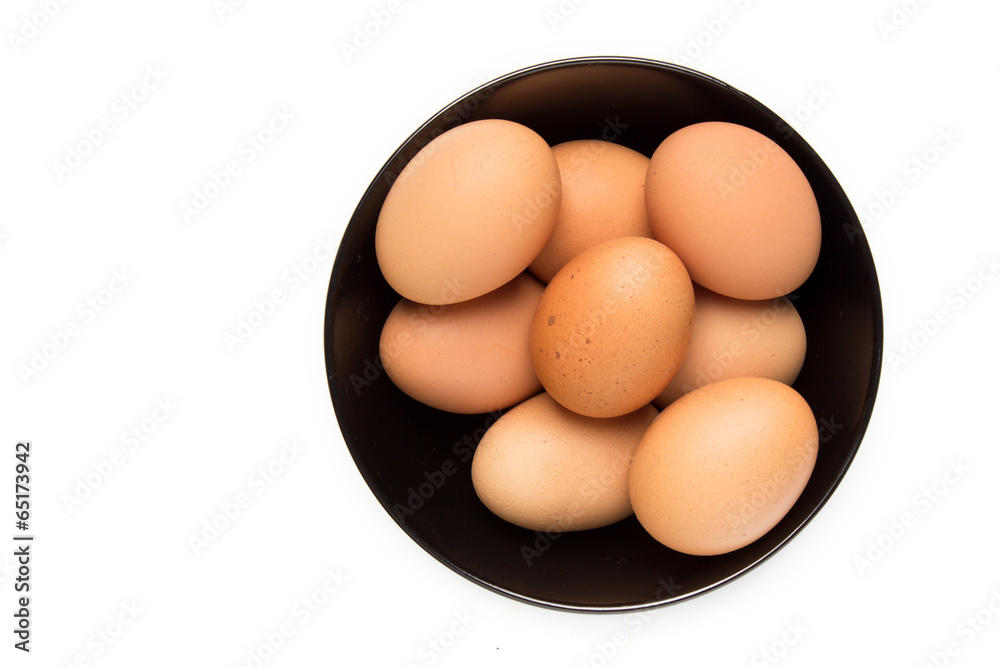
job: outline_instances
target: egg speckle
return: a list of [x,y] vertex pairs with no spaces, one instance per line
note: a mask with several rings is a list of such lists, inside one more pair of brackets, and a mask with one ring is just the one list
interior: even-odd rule
[[546,288],[537,308],[531,332],[531,349],[535,370],[544,387],[558,403],[580,414],[593,417],[611,417],[629,413],[650,402],[666,387],[684,356],[689,342],[694,304],[693,286],[680,260],[667,247],[649,238],[626,237],[605,242],[581,253],[560,270]]

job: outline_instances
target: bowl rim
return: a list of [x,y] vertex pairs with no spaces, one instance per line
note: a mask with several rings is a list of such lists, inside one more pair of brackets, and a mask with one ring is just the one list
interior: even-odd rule
[[[882,299],[874,258],[856,211],[835,175],[807,141],[788,123],[775,112],[748,94],[717,78],[686,66],[642,57],[606,55],[602,56],[577,56],[552,60],[524,67],[496,77],[470,90],[442,107],[406,137],[384,163],[364,191],[345,228],[332,269],[324,311],[323,344],[327,382],[337,422],[353,461],[369,489],[386,512],[408,537],[436,560],[464,578],[505,597],[545,609],[581,613],[633,613],[662,607],[700,596],[736,580],[770,559],[796,537],[826,504],[845,477],[856,456],[868,428],[875,403],[882,371],[884,350],[884,328]],[[861,250],[867,254],[867,268],[871,285],[873,340],[872,361],[856,436],[849,449],[842,469],[820,500],[788,535],[763,555],[735,572],[706,586],[668,598],[653,597],[641,603],[607,606],[573,604],[540,599],[505,588],[467,571],[416,533],[410,525],[399,520],[388,503],[373,486],[374,475],[354,454],[350,436],[341,418],[347,412],[339,394],[335,389],[333,317],[331,305],[340,286],[338,278],[353,259],[338,251],[350,234],[373,191],[398,159],[427,128],[434,125],[464,100],[526,77],[547,71],[575,67],[605,65],[637,67],[677,74],[684,77],[697,79],[735,95],[782,124],[789,133],[786,140],[795,142],[808,153],[812,162],[824,172],[830,181],[839,207],[843,209],[848,219],[844,224],[851,226],[864,243]]]

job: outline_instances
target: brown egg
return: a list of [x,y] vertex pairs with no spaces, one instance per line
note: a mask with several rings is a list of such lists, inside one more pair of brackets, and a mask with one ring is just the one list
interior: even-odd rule
[[405,393],[423,403],[445,411],[467,414],[483,413],[512,406],[542,390],[532,367],[529,344],[529,333],[533,315],[543,291],[542,284],[528,274],[522,274],[509,283],[492,292],[472,300],[450,305],[429,306],[402,299],[390,313],[381,333],[379,349],[381,362],[391,380]]
[[675,254],[663,244],[648,238],[628,237],[608,241],[585,251],[566,264],[547,286],[536,311],[531,329],[531,350],[534,368],[542,384],[557,402],[579,414],[595,417],[612,417],[629,413],[650,402],[664,389],[681,365],[690,337],[694,306],[693,288],[685,268]]
[[664,391],[653,402],[661,408],[692,390],[718,380],[737,377],[765,377],[790,385],[794,382],[802,367],[806,351],[806,332],[797,311],[788,297],[759,301],[737,300],[717,294],[695,284],[695,314],[690,344],[681,368]]
[[818,449],[818,429],[809,405],[795,390],[780,382],[763,378],[735,378],[713,383],[691,392],[667,407],[648,429],[635,452],[629,482],[631,501],[640,524],[658,541],[676,551],[693,555],[716,555],[736,550],[762,537],[784,517],[803,491],[815,465]]
[[560,174],[550,148],[541,136],[521,124],[497,119],[469,122],[442,134],[422,149],[404,168],[388,193],[376,225],[375,240],[377,259],[385,279],[402,297],[425,304],[448,304],[469,300],[497,289],[525,270],[547,242],[555,225],[561,197]]
[[695,282],[729,297],[752,300],[770,299],[789,293],[805,282],[818,261],[821,233],[819,209],[810,184],[793,159],[772,140],[749,128],[726,122],[704,122],[684,127],[666,138],[652,155],[645,188],[647,211],[654,236],[678,254]]
[[551,238],[528,269],[546,284],[571,259],[584,250],[607,240],[627,236],[652,237],[645,210],[644,185],[649,158],[623,145],[597,140],[575,140],[556,145],[552,149],[561,174],[562,198],[557,222]]
[[597,419],[581,416],[562,407],[547,394],[543,393],[515,406],[489,428],[479,444],[472,461],[472,479],[477,495],[490,510],[505,520],[527,529],[551,532],[586,530],[614,523],[632,514],[628,490],[628,472],[632,454],[645,430],[657,415],[656,409],[649,404],[630,414],[610,419]]

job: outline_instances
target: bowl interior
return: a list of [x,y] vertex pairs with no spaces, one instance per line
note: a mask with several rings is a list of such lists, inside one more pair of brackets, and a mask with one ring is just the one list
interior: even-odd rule
[[[852,206],[829,169],[799,135],[762,104],[719,81],[687,69],[658,62],[619,58],[591,58],[550,63],[507,75],[468,94],[429,120],[400,147],[372,182],[349,223],[332,273],[325,318],[325,357],[332,401],[348,448],[375,497],[406,532],[429,553],[459,573],[499,593],[544,606],[585,611],[638,609],[683,599],[711,589],[742,574],[776,551],[810,519],[838,484],[858,448],[873,407],[881,362],[882,330],[881,302],[872,255]],[[574,139],[603,139],[621,143],[648,156],[670,132],[697,121],[720,120],[746,125],[772,138],[796,160],[813,187],[821,212],[823,232],[820,260],[810,279],[790,297],[800,313],[807,331],[808,355],[795,387],[808,401],[820,425],[821,446],[815,472],[797,503],[779,525],[758,541],[736,552],[714,557],[690,557],[663,547],[646,534],[634,517],[602,529],[560,535],[537,533],[513,526],[491,514],[476,498],[469,472],[474,447],[499,414],[453,415],[422,405],[399,391],[381,369],[377,346],[382,325],[399,297],[382,278],[374,252],[374,231],[381,205],[396,175],[416,152],[439,134],[463,122],[499,117],[528,125],[552,144]]]

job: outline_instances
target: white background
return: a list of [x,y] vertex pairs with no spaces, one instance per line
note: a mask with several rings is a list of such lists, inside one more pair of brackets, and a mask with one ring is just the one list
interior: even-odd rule
[[[396,4],[304,1],[51,2],[7,0],[0,14],[0,415],[0,632],[2,665],[254,665],[251,655],[286,622],[293,632],[263,665],[759,665],[930,664],[985,665],[1000,654],[1000,544],[997,534],[997,331],[1000,281],[988,262],[1000,249],[997,221],[997,3],[896,0],[897,14],[892,1],[719,0],[706,3],[610,2],[488,3],[430,0]],[[854,465],[828,505],[797,539],[764,565],[724,588],[646,616],[562,614],[504,599],[453,574],[411,542],[373,499],[347,453],[330,403],[323,364],[322,314],[332,261],[323,244],[337,245],[354,207],[380,166],[412,130],[447,103],[497,75],[548,60],[587,55],[633,55],[688,64],[746,91],[792,122],[830,166],[865,219],[883,290],[887,360],[871,425]],[[32,653],[13,650],[13,449],[18,438],[33,441]],[[250,504],[196,555],[189,539],[244,492]],[[224,337],[277,289],[282,299],[266,322],[232,350]],[[198,215],[181,213],[231,159],[241,169]],[[294,439],[300,450],[268,484],[253,476]],[[295,604],[321,590],[331,573],[346,581],[307,617]],[[348,59],[344,52],[374,13],[392,20]],[[54,166],[103,126],[111,130],[69,171]],[[292,116],[259,152],[244,143],[274,119],[275,110]],[[142,441],[122,437],[134,428],[147,430]]]

